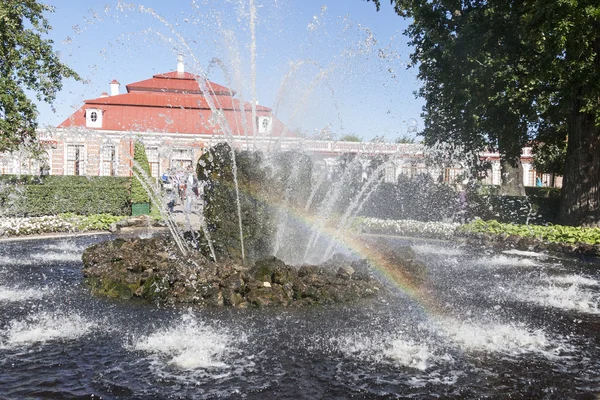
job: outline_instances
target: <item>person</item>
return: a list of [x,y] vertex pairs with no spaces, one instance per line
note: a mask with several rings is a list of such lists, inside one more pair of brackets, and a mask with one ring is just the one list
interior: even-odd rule
[[182,170],[178,170],[175,175],[175,181],[177,185],[177,186],[179,201],[183,204],[185,200],[185,191],[186,187],[185,176],[184,172]]
[[540,177],[538,176],[536,179],[536,187],[541,187],[542,185],[542,181]]
[[170,171],[166,171],[163,175],[162,180],[163,178],[163,187],[166,193],[167,202],[167,206],[170,213],[173,213],[177,198],[177,191],[178,193],[177,187],[174,181],[175,180],[174,176],[170,174]]
[[457,188],[458,193],[457,204],[457,214],[456,216],[459,223],[465,223],[467,218],[466,214],[467,212],[467,194],[465,190],[462,185],[458,185]]
[[188,175],[186,180],[186,184],[185,195],[186,196],[185,203],[185,209],[187,213],[191,212],[194,201],[198,195],[198,181],[194,173],[190,168],[188,171]]

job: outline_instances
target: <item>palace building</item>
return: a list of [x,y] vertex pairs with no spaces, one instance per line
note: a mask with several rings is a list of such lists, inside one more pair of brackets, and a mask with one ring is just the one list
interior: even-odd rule
[[[102,93],[99,97],[84,101],[83,106],[53,129],[40,129],[37,134],[46,151],[46,160],[33,159],[20,152],[0,153],[0,174],[115,176],[131,176],[134,144],[137,139],[144,144],[153,176],[158,177],[168,170],[182,170],[195,165],[205,148],[228,139],[241,149],[301,149],[314,155],[317,169],[326,169],[330,176],[336,168],[337,156],[346,153],[356,154],[362,162],[364,179],[371,172],[370,161],[376,156],[387,156],[392,161],[385,170],[385,181],[395,182],[400,174],[411,176],[421,173],[429,173],[436,179],[456,184],[464,172],[460,165],[452,168],[428,166],[423,162],[424,147],[419,144],[370,143],[308,140],[296,137],[272,113],[271,108],[241,101],[235,97],[235,91],[185,71],[183,61],[180,56],[176,71],[155,75],[148,79],[126,85],[123,93],[117,80],[110,81],[110,93]],[[539,174],[533,169],[531,149],[524,147],[521,158],[523,169],[523,185],[532,186],[541,181],[548,185],[561,186],[561,178]],[[490,163],[491,168],[482,180],[487,184],[500,185],[500,154],[488,152],[479,156]]]
[[176,71],[155,75],[148,79],[126,85],[124,94],[120,89],[120,83],[114,79],[110,84],[110,94],[102,93],[99,97],[85,101],[82,107],[64,121],[55,129],[40,131],[38,136],[47,149],[48,162],[30,161],[21,157],[4,154],[0,163],[0,173],[39,173],[38,169],[44,169],[46,173],[54,175],[129,176],[131,172],[133,145],[137,139],[145,145],[153,176],[158,176],[168,169],[183,169],[194,164],[206,147],[231,135],[239,141],[245,138],[266,138],[270,140],[286,134],[285,126],[273,116],[270,108],[256,104],[244,103],[235,98],[235,91],[185,71],[183,62],[180,57]]

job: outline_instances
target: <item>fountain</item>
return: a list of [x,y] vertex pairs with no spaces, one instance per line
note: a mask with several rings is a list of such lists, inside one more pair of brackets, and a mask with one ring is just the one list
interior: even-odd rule
[[[237,153],[231,148],[217,147],[225,170],[213,194],[225,194],[229,202],[207,200],[206,223],[213,230],[214,256],[200,234],[191,239],[199,246],[182,252],[167,239],[157,238],[151,247],[135,247],[145,242],[92,236],[2,241],[0,255],[0,346],[3,372],[0,376],[0,398],[244,398],[251,399],[280,398],[594,398],[600,390],[600,348],[597,337],[600,314],[600,275],[595,261],[556,257],[546,253],[500,252],[484,247],[465,247],[452,242],[349,234],[349,222],[378,186],[385,165],[377,166],[369,179],[353,188],[357,160],[349,158],[334,182],[322,174],[309,172],[303,153]],[[227,266],[230,289],[240,284],[241,274],[253,275],[242,282],[264,292],[304,275],[326,287],[352,281],[352,274],[362,274],[373,295],[344,302],[323,301],[315,307],[312,296],[299,296],[308,307],[269,307],[265,300],[236,297],[237,292],[203,286],[214,266],[213,258]],[[105,287],[96,281],[88,283],[115,296],[94,296],[82,281],[82,253],[89,269],[94,257],[107,257],[135,275],[181,263],[177,276],[167,276],[168,288],[159,280],[147,279],[139,287]],[[164,301],[169,294],[186,294],[187,283],[214,295],[177,302]],[[275,194],[247,178],[248,165],[255,169],[254,179],[274,182]],[[333,269],[336,281],[324,281],[315,269]],[[145,251],[155,257],[151,266],[133,259]],[[222,173],[205,163],[198,170],[200,176]],[[130,299],[136,292],[157,306]],[[249,18],[255,22],[257,9],[251,0]],[[296,268],[272,258],[269,264],[259,261],[274,255]],[[252,23],[252,46],[254,58],[257,38]],[[252,86],[252,101],[256,99],[256,82]],[[346,286],[333,297],[347,295]],[[243,307],[211,307],[227,303]],[[308,178],[312,186],[297,185]],[[249,206],[261,212],[247,213]],[[254,271],[249,264],[258,259]]]

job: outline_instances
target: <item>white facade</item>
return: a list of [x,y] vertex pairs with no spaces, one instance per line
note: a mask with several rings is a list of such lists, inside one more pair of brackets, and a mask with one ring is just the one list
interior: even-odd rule
[[[145,145],[152,176],[157,177],[169,169],[185,169],[195,164],[206,148],[225,140],[222,135],[177,134],[147,132],[142,134],[116,131],[77,129],[40,130],[37,135],[47,150],[44,158],[36,160],[21,152],[0,154],[0,174],[34,174],[106,176],[131,176],[133,146],[136,140],[141,140]],[[278,139],[242,137],[236,143],[236,148],[245,149],[278,150],[282,151],[299,149],[314,156],[316,163],[326,169],[329,179],[335,167],[337,157],[345,153],[356,154],[362,167],[362,179],[366,180],[372,171],[370,164],[375,156],[386,156],[388,162],[383,170],[386,182],[396,182],[400,174],[414,176],[423,173],[429,173],[434,180],[455,183],[464,176],[461,166],[450,167],[427,167],[424,162],[424,147],[419,144],[373,143],[306,140],[295,138]],[[485,153],[481,157],[490,160],[491,167],[482,183],[497,185],[501,184],[499,154]],[[538,174],[532,169],[530,148],[523,150],[523,185],[534,186]],[[550,175],[538,175],[547,184],[552,181]],[[557,178],[555,184],[560,187],[561,179]]]

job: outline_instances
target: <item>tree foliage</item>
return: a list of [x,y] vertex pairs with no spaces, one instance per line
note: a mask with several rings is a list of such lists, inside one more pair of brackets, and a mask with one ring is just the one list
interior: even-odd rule
[[55,8],[42,4],[35,0],[0,0],[0,151],[16,149],[20,144],[35,137],[35,130],[37,126],[37,110],[33,100],[28,97],[27,91],[34,93],[37,100],[52,104],[55,99],[57,92],[61,90],[63,78],[81,79],[74,71],[61,62],[58,54],[53,51],[53,41],[42,37],[52,29],[44,15],[45,12],[53,12]]
[[415,138],[407,135],[402,135],[404,136],[397,137],[394,141],[395,143],[400,144],[414,144],[415,142]]
[[350,134],[340,137],[339,141],[350,142],[360,142],[364,141],[358,136],[353,134]]
[[[595,0],[564,1],[560,0],[536,0],[515,2],[500,0],[391,0],[397,14],[413,20],[406,31],[413,46],[412,61],[419,69],[419,77],[424,83],[418,93],[427,101],[424,109],[425,129],[423,133],[426,143],[445,140],[461,144],[465,149],[476,151],[484,147],[497,148],[501,153],[503,162],[514,169],[522,147],[532,141],[556,145],[569,139],[565,161],[561,211],[562,221],[577,224],[599,224],[600,218],[600,4]],[[545,149],[556,149],[552,146],[538,146],[538,152],[548,159]],[[368,0],[376,3],[379,9],[379,0]]]
[[151,177],[151,173],[149,164],[144,145],[140,142],[136,140],[134,147],[134,152],[133,177],[131,185],[131,200],[132,204],[149,203],[150,199],[148,192],[144,186],[147,185],[151,185],[149,178]]

